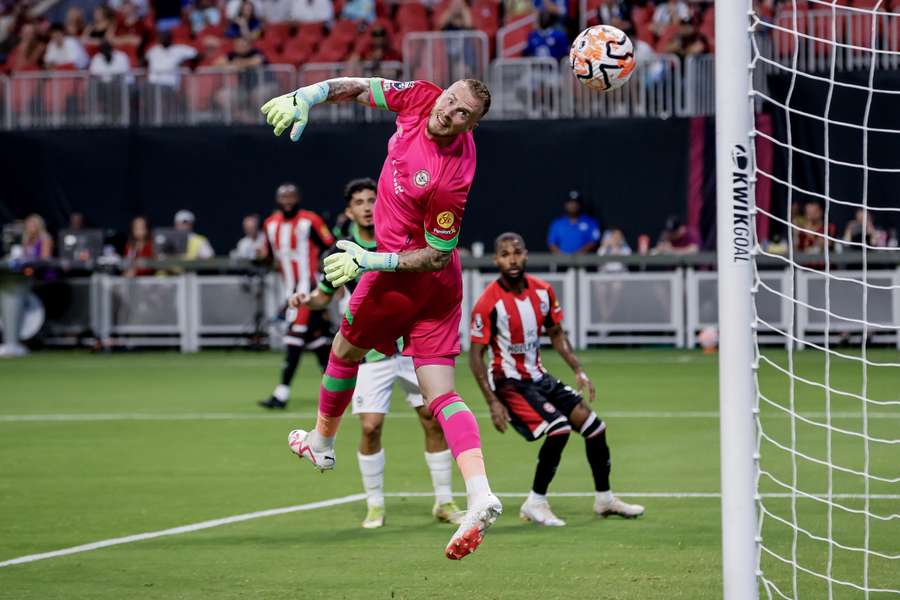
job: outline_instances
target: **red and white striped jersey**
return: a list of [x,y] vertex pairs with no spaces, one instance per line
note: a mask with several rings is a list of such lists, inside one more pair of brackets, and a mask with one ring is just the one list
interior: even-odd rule
[[544,330],[563,322],[563,311],[550,284],[536,277],[525,275],[525,287],[519,295],[506,287],[499,278],[486,288],[474,307],[471,322],[471,342],[490,346],[493,356],[491,369],[494,379],[506,378],[537,381],[543,378],[545,372],[540,357],[540,338]]
[[314,213],[300,209],[292,218],[286,218],[281,211],[277,211],[264,221],[264,230],[284,278],[286,295],[298,292],[308,293],[315,288],[320,253],[335,243],[334,237],[322,219]]

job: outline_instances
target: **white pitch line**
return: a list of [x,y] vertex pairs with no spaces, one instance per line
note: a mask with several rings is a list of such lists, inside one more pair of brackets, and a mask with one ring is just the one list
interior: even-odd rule
[[[364,500],[367,494],[361,493],[299,505],[253,512],[196,523],[153,532],[149,532],[109,539],[43,553],[28,555],[0,562],[0,568],[91,551],[103,548],[208,529],[255,519],[336,506]],[[718,499],[721,495],[715,492],[620,492],[616,495],[625,498],[694,499]],[[433,492],[390,492],[383,494],[387,497],[433,497]],[[554,497],[579,497],[594,498],[595,492],[560,492],[548,494]],[[900,500],[900,494],[870,494],[870,499],[885,500]],[[831,498],[850,499],[860,499],[864,497],[859,494],[833,494]],[[527,493],[497,493],[498,496],[511,498],[528,497]],[[768,493],[761,496],[768,498],[791,498],[789,493]],[[465,496],[458,492],[455,496]],[[814,495],[824,497],[824,493]]]
[[[60,413],[38,414],[0,414],[0,423],[31,422],[96,422],[119,421],[238,421],[306,419],[315,418],[317,414],[310,412],[258,413],[212,413]],[[718,419],[719,413],[715,411],[601,411],[600,417],[607,419]],[[869,419],[900,419],[900,412],[868,412]],[[854,419],[861,418],[863,414],[856,412],[834,412],[831,417],[841,419]],[[417,414],[411,411],[402,411],[390,415],[390,419],[401,418],[418,418]],[[765,413],[761,415],[765,419],[787,419],[791,416],[780,412],[771,414]],[[823,418],[827,415],[822,412],[802,412],[801,415],[813,418]],[[487,418],[489,413],[474,410],[476,416]]]
[[366,498],[366,494],[360,493],[316,502],[231,516],[163,530],[132,535],[95,542],[49,552],[24,556],[0,562],[0,568],[89,551],[107,547],[202,530],[250,520],[260,518],[335,506],[361,500]]

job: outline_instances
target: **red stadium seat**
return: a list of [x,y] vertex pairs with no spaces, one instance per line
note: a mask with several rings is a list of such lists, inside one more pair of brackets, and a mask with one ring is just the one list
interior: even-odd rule
[[353,42],[355,38],[359,35],[360,28],[360,24],[354,21],[345,19],[342,19],[335,22],[329,36],[346,41],[348,44]]
[[421,4],[415,3],[404,3],[398,8],[395,20],[397,24],[397,29],[405,31],[426,31],[430,30],[430,25],[427,10]]
[[292,25],[291,23],[282,22],[267,24],[264,29],[263,38],[268,40],[277,41],[278,45],[282,44],[289,38]]
[[300,39],[312,43],[316,43],[323,39],[325,34],[323,23],[305,23],[299,27],[293,39]]
[[324,41],[310,59],[310,62],[322,63],[341,62],[349,55],[350,45],[349,41],[338,36],[328,36]]
[[499,27],[500,22],[499,15],[499,4],[491,0],[475,0],[471,8],[472,18],[472,23],[474,28],[485,32],[492,41]]

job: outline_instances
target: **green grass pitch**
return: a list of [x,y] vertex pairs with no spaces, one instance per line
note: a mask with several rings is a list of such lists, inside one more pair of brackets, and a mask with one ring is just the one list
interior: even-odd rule
[[[514,599],[595,598],[626,600],[721,598],[720,511],[717,497],[676,497],[680,493],[719,492],[717,358],[690,351],[654,350],[595,350],[579,354],[598,388],[597,412],[608,421],[613,460],[612,487],[647,507],[646,517],[635,521],[594,518],[589,497],[551,497],[554,510],[568,522],[568,527],[540,529],[517,519],[521,497],[502,496],[506,510],[476,554],[460,562],[447,561],[441,552],[453,528],[431,522],[429,496],[388,497],[386,528],[370,531],[358,527],[365,511],[362,500],[0,568],[0,598],[210,598],[399,599],[440,598]],[[288,413],[270,415],[253,405],[273,388],[281,361],[279,354],[236,351],[182,355],[161,352],[93,356],[74,352],[48,352],[0,364],[0,562],[17,557],[235,515],[344,497],[362,491],[355,456],[360,426],[348,415],[338,439],[338,469],[322,476],[290,455],[285,442],[289,429],[312,423],[319,376],[311,356],[304,357]],[[764,406],[763,466],[773,477],[761,480],[762,492],[782,492],[775,479],[814,493],[825,492],[827,469],[801,458],[794,469],[788,455],[774,444],[797,440],[797,448],[812,457],[825,457],[824,396],[818,387],[796,382],[792,402],[812,423],[793,421]],[[810,499],[769,498],[763,536],[767,548],[816,572],[826,571],[827,545],[810,537],[827,534],[826,505]],[[457,387],[478,416],[491,484],[498,493],[523,494],[529,491],[538,444],[527,444],[511,430],[503,436],[492,429],[479,393],[461,359]],[[395,397],[394,412],[385,425],[386,492],[399,494],[430,491],[420,428],[406,404]],[[844,467],[896,478],[899,447],[870,441],[867,460],[862,438],[836,432],[832,437],[832,458]],[[581,439],[572,436],[550,492],[591,492],[591,481]],[[832,515],[832,537],[849,548],[865,544],[865,522],[858,514],[835,509]],[[900,369],[875,368],[869,370],[868,398],[898,400]],[[868,436],[895,439],[900,409],[888,404],[871,408]],[[862,432],[859,400],[832,394],[833,426]],[[790,403],[790,380],[766,362],[760,368],[761,389],[773,402]],[[900,513],[899,485],[872,480],[870,513]],[[869,549],[896,553],[900,522],[870,520]],[[900,590],[900,561],[870,557],[870,585]],[[861,365],[852,360],[835,360],[831,366],[831,386],[860,393]],[[832,484],[847,508],[864,509],[862,478],[836,472]],[[833,577],[862,582],[862,552],[835,548]],[[824,380],[822,356],[807,352],[795,355],[795,371],[811,380]],[[765,572],[789,596],[793,585],[791,568],[765,554]],[[802,571],[796,576],[801,598],[827,598],[825,583]],[[554,353],[546,351],[545,366],[565,380],[572,380]],[[775,516],[789,521],[794,511],[805,533],[795,534]],[[871,360],[895,360],[896,351],[870,351]],[[838,586],[835,598],[862,598],[851,588]],[[788,364],[785,351],[766,351],[777,365]]]

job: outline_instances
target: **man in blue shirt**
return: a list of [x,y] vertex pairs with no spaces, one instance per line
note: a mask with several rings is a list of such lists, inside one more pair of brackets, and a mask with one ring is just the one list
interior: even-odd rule
[[583,214],[583,203],[579,191],[572,190],[564,204],[565,215],[558,218],[552,222],[549,229],[547,243],[551,252],[555,254],[589,254],[595,251],[601,238],[600,226],[596,220]]
[[551,12],[544,10],[539,13],[538,28],[530,33],[526,47],[523,51],[523,56],[536,57],[550,57],[557,61],[569,54],[569,41],[566,35],[557,25],[557,17]]

